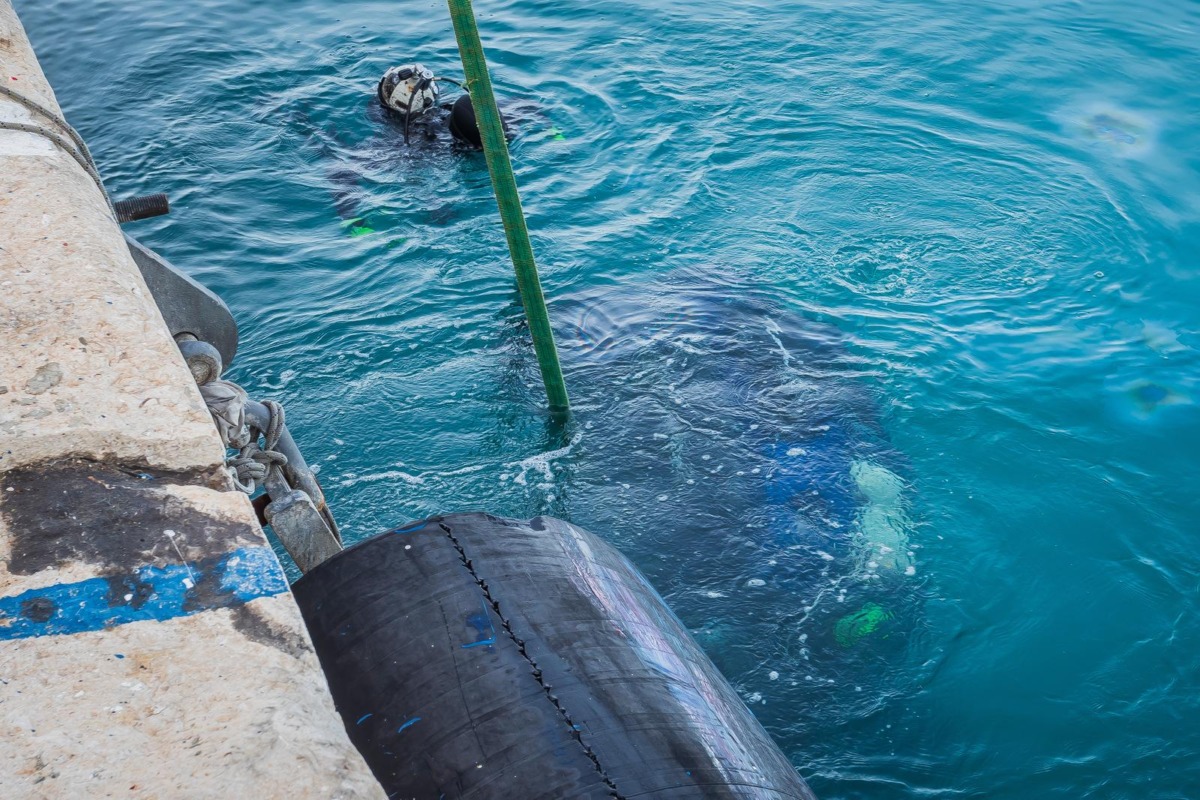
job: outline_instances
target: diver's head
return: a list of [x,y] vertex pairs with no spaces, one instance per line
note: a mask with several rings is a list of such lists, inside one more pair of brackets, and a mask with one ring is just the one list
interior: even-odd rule
[[417,62],[389,68],[379,82],[377,89],[378,98],[383,106],[407,116],[417,116],[437,105],[439,90],[433,72]]
[[448,127],[451,133],[458,142],[477,148],[482,148],[481,135],[477,125],[476,119],[471,100],[469,95],[464,94],[455,101],[451,110]]

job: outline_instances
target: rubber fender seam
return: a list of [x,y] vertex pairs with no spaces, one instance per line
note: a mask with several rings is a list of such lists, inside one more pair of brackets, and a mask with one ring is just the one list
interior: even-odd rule
[[545,681],[541,670],[526,648],[525,641],[515,634],[510,622],[503,613],[499,603],[491,594],[487,582],[478,576],[471,561],[450,527],[439,522],[439,526],[446,534],[459,555],[463,565],[481,590],[485,599],[500,620],[505,633],[515,644],[520,654],[530,665],[532,675],[542,689],[545,695],[566,722],[569,735],[577,741],[586,756],[593,764],[599,776],[608,787],[611,795],[616,800],[627,800],[607,773],[594,751],[583,739],[581,731],[553,691],[553,686]]

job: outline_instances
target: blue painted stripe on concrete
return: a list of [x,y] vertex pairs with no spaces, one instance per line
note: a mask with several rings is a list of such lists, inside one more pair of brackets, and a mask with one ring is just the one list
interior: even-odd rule
[[68,584],[60,584],[0,598],[0,640],[78,633],[103,629],[143,620],[166,620],[211,609],[237,606],[259,597],[278,595],[289,590],[287,581],[272,549],[265,547],[251,547],[194,562],[159,567],[146,565],[130,573],[111,575]]

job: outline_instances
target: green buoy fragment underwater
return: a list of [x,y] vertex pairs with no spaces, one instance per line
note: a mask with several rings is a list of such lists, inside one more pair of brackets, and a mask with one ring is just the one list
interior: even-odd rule
[[357,237],[377,232],[364,217],[357,217],[342,222],[342,227],[346,228],[350,237]]
[[868,602],[860,609],[840,619],[835,625],[835,636],[838,643],[844,647],[849,647],[855,644],[863,638],[874,633],[887,621],[893,616],[881,606],[872,602]]

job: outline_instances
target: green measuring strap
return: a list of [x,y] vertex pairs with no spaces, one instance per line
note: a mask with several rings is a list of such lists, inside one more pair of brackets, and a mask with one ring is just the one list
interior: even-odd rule
[[565,415],[569,410],[569,400],[511,163],[502,124],[470,0],[448,0],[449,7],[474,112],[516,275],[517,284],[529,326],[536,355],[552,412]]

